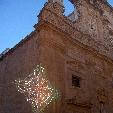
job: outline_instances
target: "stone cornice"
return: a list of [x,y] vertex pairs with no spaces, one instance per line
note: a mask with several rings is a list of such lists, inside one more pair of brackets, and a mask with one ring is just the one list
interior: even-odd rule
[[[94,55],[103,60],[109,63],[113,64],[113,60],[105,55],[104,55],[100,53],[94,49],[86,45],[85,45],[79,41],[77,41],[77,40],[70,37],[70,35],[59,30],[57,27],[50,23],[46,22],[47,23],[43,22],[40,22],[37,27],[37,30],[41,30],[40,31],[47,28],[47,29],[51,29],[59,33],[63,36],[62,38],[64,39],[62,40],[69,41],[71,44],[76,45],[82,48],[86,51],[90,52]],[[52,39],[46,39],[48,40],[43,39],[44,44],[48,45],[46,46],[55,47],[56,46],[59,48],[59,53],[60,52],[64,54],[68,53],[67,52],[67,51],[66,47],[62,46],[62,44],[58,45],[60,44],[56,43],[53,43],[55,42],[50,40]],[[65,38],[66,37],[68,38]],[[59,47],[58,46],[61,46]]]
[[[62,54],[66,54],[66,50],[65,45],[59,42],[58,42],[51,38],[47,38],[43,37],[45,38],[42,37],[38,39],[39,42],[39,46],[47,46],[51,48],[52,47],[53,48]],[[48,27],[49,27],[49,26],[48,25]]]
[[[112,56],[113,51],[112,48],[111,48],[107,45],[106,45],[101,42],[97,41],[90,37],[90,35],[82,33],[83,32],[78,31],[76,27],[74,26],[73,22],[72,22],[66,17],[62,15],[59,15],[56,11],[55,13],[52,9],[52,6],[51,5],[47,5],[40,14],[39,16],[40,20],[39,23],[43,22],[48,23],[52,25],[58,29],[62,32],[63,32],[67,34],[73,39],[85,45],[86,46],[95,50],[99,53],[103,55],[108,57],[109,58],[113,60],[113,54]],[[35,28],[37,28],[37,25],[39,24],[35,25]]]

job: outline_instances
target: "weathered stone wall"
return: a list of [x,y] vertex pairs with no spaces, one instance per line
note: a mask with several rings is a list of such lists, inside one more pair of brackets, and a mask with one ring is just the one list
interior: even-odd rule
[[[112,104],[109,103],[113,103],[112,99],[111,99],[113,94],[112,89],[112,78],[113,68],[111,63],[109,63],[103,59],[102,59],[88,51],[74,45],[70,44],[70,46],[67,46],[68,48],[66,60],[67,61],[66,68],[67,66],[66,75],[66,90],[67,88],[66,94],[67,98],[72,98],[75,96],[76,96],[75,103],[81,103],[81,107],[85,102],[86,106],[88,103],[89,105],[92,104],[91,107],[92,107],[90,113],[92,110],[92,113],[98,113],[100,109],[99,107],[100,105],[99,101],[97,97],[101,98],[102,95],[100,93],[98,96],[98,89],[102,94],[102,90],[105,94],[105,96],[103,93],[103,96],[102,101],[105,102],[105,106],[106,112],[112,112]],[[72,85],[72,76],[73,74],[79,76],[81,79],[81,87],[79,88],[73,88]],[[79,106],[77,111],[81,113],[81,111],[79,111]],[[83,112],[86,113],[89,111],[87,110]],[[71,111],[76,111],[77,109],[73,110]],[[89,107],[85,106],[87,107],[85,108],[91,108]],[[65,45],[69,45],[69,42],[68,44]],[[81,108],[82,110],[82,107]]]
[[[48,78],[52,85],[53,85],[60,91],[60,95],[59,99],[51,103],[45,111],[45,113],[101,113],[99,112],[112,113],[113,111],[113,89],[113,68],[112,55],[112,51],[109,51],[107,47],[105,52],[104,47],[104,42],[101,46],[94,41],[98,40],[102,39],[103,33],[102,34],[100,23],[96,24],[96,31],[93,29],[91,32],[91,34],[95,34],[90,36],[90,27],[95,27],[95,22],[93,25],[89,25],[86,21],[91,21],[90,17],[95,21],[102,22],[99,16],[100,12],[94,10],[92,5],[91,7],[87,2],[83,2],[82,6],[79,4],[81,11],[83,11],[80,22],[73,24],[75,23],[71,22],[65,17],[62,14],[63,9],[59,4],[55,3],[54,4],[50,3],[46,4],[39,16],[39,23],[35,26],[36,30],[34,31],[33,35],[30,36],[29,40],[25,41],[21,44],[12,52],[5,57],[0,63],[0,113],[30,113],[32,112],[30,104],[25,101],[24,95],[19,93],[17,91],[13,82],[15,79],[27,77],[33,70],[37,64],[41,63],[44,68],[46,69]],[[72,75],[76,75],[76,76],[80,77],[80,87],[72,87]],[[78,28],[81,27],[81,31],[77,30],[76,25],[79,23]],[[90,6],[92,11],[88,11],[88,10]],[[96,38],[95,33],[97,33],[97,37]],[[95,20],[93,16],[97,18]],[[95,37],[93,41],[92,39]]]
[[98,41],[102,41],[102,43],[109,45],[111,48],[113,45],[113,39],[112,41],[113,37],[113,8],[111,7],[110,6],[107,2],[99,0],[91,1],[93,0],[81,0],[75,1],[77,0],[72,0],[74,4],[77,8],[77,10],[79,14],[78,17],[79,15],[78,21],[77,19],[74,25],[76,26],[76,28],[83,32],[83,33],[88,34],[93,38]]
[[[69,112],[86,113],[99,113],[101,104],[102,102],[104,105],[104,111],[112,113],[113,109],[112,108],[113,101],[112,100],[113,91],[112,90],[112,80],[113,66],[112,61],[111,61],[107,59],[107,60],[102,56],[91,51],[77,44],[75,40],[70,38],[66,35],[61,32],[59,32],[53,27],[51,27],[47,25],[48,26],[44,26],[44,29],[40,33],[43,35],[39,35],[43,38],[40,38],[40,48],[41,52],[40,57],[40,62],[45,66],[48,73],[49,80],[52,82],[61,93],[61,98],[57,104],[56,103],[55,112],[61,113],[59,112],[64,112],[71,113]],[[72,85],[72,76],[73,74],[80,77],[81,78],[80,87],[80,88],[77,87],[73,88]],[[54,107],[48,112],[53,112]],[[72,102],[68,101],[70,100],[74,101]]]
[[24,78],[33,71],[33,67],[34,69],[38,62],[39,52],[37,40],[38,42],[38,34],[34,33],[34,36],[33,34],[32,39],[28,40],[19,47],[18,47],[11,53],[3,59],[0,63],[0,104],[0,113],[29,113],[30,110],[31,112],[31,106],[26,102],[25,98],[22,94],[18,93],[14,83],[13,84],[14,80],[21,78]]
[[[76,111],[81,113],[82,110],[85,113],[90,112],[90,104],[93,104],[91,109],[95,112],[93,113],[98,113],[99,109],[99,107],[98,109],[99,103],[97,97],[98,96],[97,91],[103,89],[106,91],[107,100],[106,109],[108,112],[112,113],[112,99],[111,99],[113,94],[112,89],[112,71],[113,73],[112,65],[111,63],[85,49],[74,43],[74,40],[69,39],[61,33],[56,32],[58,31],[51,30],[50,28],[44,29],[45,30],[41,30],[40,33],[39,43],[37,45],[37,41],[35,37],[24,44],[23,46],[16,49],[14,53],[3,60],[0,65],[1,67],[1,71],[0,73],[2,81],[3,86],[2,93],[2,108],[3,112],[9,113],[13,112],[17,113],[18,112],[30,113],[31,108],[28,104],[24,98],[24,96],[20,94],[16,90],[14,84],[12,84],[12,81],[18,78],[24,77],[28,75],[37,64],[39,62],[41,62],[47,71],[49,79],[56,87],[61,93],[61,98],[58,103],[48,106],[51,108],[47,110],[47,112],[52,113],[55,109],[55,112],[59,113],[63,110],[66,112],[74,112]],[[81,81],[80,88],[73,88],[72,85],[72,74],[76,75],[81,77]],[[75,104],[66,104],[66,99],[71,99],[76,96],[76,103],[80,105],[79,106]],[[85,104],[85,107],[82,106],[82,104]],[[67,109],[65,109],[65,106],[67,106]],[[65,105],[64,107],[63,109],[63,105]]]

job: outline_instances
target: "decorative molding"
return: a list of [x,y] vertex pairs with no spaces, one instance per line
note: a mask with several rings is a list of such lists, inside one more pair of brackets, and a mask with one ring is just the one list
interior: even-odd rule
[[[101,41],[97,41],[89,35],[87,34],[82,34],[84,33],[80,32],[79,28],[78,30],[77,27],[74,26],[73,22],[71,22],[68,18],[64,16],[60,13],[60,14],[57,12],[53,11],[53,8],[54,4],[52,4],[48,3],[41,12],[39,16],[40,20],[40,24],[42,22],[48,23],[60,30],[62,32],[63,32],[69,36],[73,39],[85,45],[86,46],[95,50],[101,54],[106,56],[112,59],[113,59],[113,53],[112,55],[113,50],[109,45],[105,44],[104,45]],[[38,25],[35,25],[35,27],[36,29]]]
[[77,102],[76,97],[76,96],[70,99],[67,99],[65,100],[67,104],[71,104],[76,106],[80,106],[81,108],[85,108],[83,107],[90,109],[92,105],[90,102]]

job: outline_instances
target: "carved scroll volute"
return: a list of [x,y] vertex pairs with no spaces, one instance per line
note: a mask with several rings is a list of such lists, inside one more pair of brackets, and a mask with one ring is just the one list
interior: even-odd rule
[[61,15],[64,13],[64,6],[60,4],[57,2],[56,1],[53,5],[53,11],[58,14]]
[[63,15],[64,11],[64,9],[63,0],[48,0],[48,2],[46,6],[46,8],[50,10],[50,11],[55,13],[59,15]]

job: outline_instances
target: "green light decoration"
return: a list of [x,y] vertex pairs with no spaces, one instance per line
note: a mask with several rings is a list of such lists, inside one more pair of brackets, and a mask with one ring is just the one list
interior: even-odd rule
[[51,102],[59,97],[59,93],[58,90],[54,89],[56,88],[52,86],[46,75],[45,69],[40,65],[37,65],[32,74],[28,75],[24,80],[15,80],[15,82],[17,89],[19,92],[24,94],[26,98],[27,101],[32,105],[32,109],[34,113],[39,113],[43,112],[46,107],[48,107],[48,106]]

